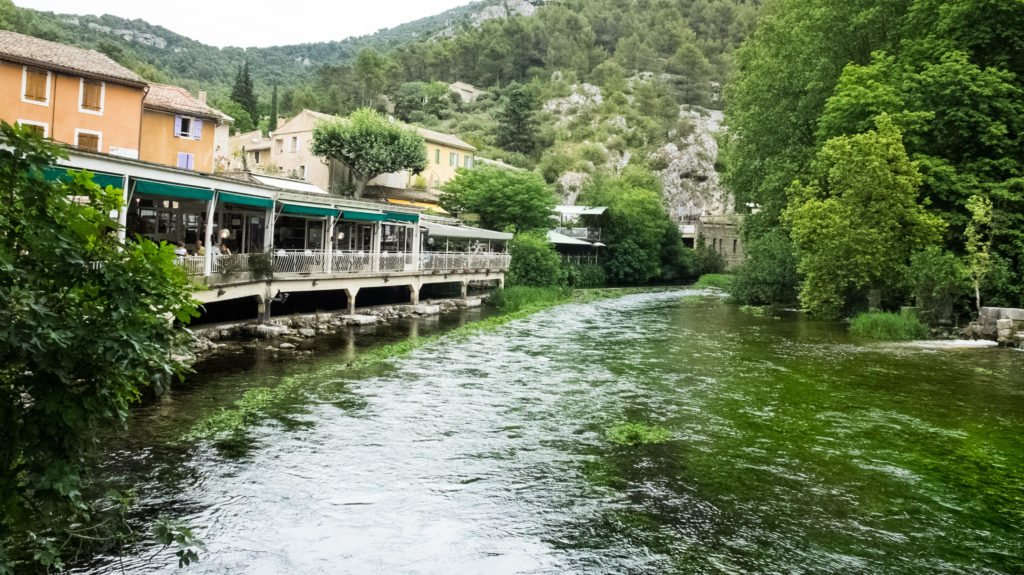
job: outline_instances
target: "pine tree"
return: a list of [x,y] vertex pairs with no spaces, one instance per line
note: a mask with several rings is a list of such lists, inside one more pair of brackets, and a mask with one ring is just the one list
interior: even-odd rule
[[505,150],[530,155],[534,152],[537,146],[537,129],[534,115],[535,101],[527,87],[519,85],[513,82],[507,90],[507,102],[499,117],[498,145]]
[[231,99],[239,104],[248,112],[254,123],[258,123],[259,115],[257,107],[258,103],[250,74],[248,61],[246,61],[243,66],[240,66],[237,73],[231,95]]

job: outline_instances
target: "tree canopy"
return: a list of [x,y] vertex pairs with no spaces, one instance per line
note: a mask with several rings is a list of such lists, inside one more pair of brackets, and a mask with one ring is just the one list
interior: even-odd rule
[[186,331],[171,321],[188,322],[197,312],[186,275],[176,264],[172,247],[142,240],[119,243],[116,223],[108,215],[121,204],[121,190],[98,187],[84,171],[61,183],[49,183],[43,172],[60,155],[60,149],[2,122],[0,157],[0,302],[0,445],[0,571],[21,556],[4,556],[5,548],[34,553],[36,561],[59,569],[63,544],[75,534],[91,533],[94,506],[82,468],[91,431],[97,427],[126,421],[129,405],[138,400],[143,388],[168,386],[185,368],[174,356],[190,343]]
[[556,201],[552,190],[539,175],[523,170],[512,170],[486,165],[478,165],[471,169],[460,169],[456,177],[444,186],[440,201],[445,210],[456,213],[474,213],[480,216],[481,227],[499,230],[511,229],[517,233],[525,230],[550,228],[553,223],[552,216]]
[[368,181],[381,174],[405,170],[420,173],[427,165],[425,141],[415,130],[394,121],[371,109],[363,108],[352,113],[349,118],[319,123],[314,130],[311,150],[314,155],[344,162],[355,176],[355,197],[360,198]]

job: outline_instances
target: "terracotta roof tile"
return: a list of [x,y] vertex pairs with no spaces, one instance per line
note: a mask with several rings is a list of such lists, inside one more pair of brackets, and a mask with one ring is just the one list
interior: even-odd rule
[[143,102],[145,108],[171,112],[182,113],[225,121],[234,121],[229,116],[203,103],[184,88],[165,84],[150,84],[148,92]]
[[476,151],[475,147],[453,135],[439,132],[415,126],[415,130],[427,141],[465,150]]
[[53,70],[77,74],[83,76],[140,86],[146,83],[144,79],[100,52],[49,41],[5,30],[0,30],[0,59],[47,68]]

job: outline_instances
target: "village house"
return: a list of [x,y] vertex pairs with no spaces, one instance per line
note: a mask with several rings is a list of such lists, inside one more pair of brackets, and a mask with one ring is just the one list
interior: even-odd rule
[[30,127],[44,137],[82,149],[131,158],[139,158],[143,102],[147,84],[145,80],[100,52],[78,48],[0,29],[0,118],[10,123]]
[[193,97],[189,91],[180,87],[162,84],[151,84],[143,102],[141,149],[140,160],[176,167],[180,169],[210,173],[215,172],[215,156],[219,150],[228,150],[227,131],[234,119],[207,105],[205,92],[200,92],[198,97]]

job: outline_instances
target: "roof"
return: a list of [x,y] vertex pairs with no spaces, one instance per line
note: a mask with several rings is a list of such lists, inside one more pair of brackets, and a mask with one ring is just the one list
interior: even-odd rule
[[419,127],[414,127],[417,132],[426,140],[430,142],[467,150],[476,152],[476,148],[455,136],[450,134],[443,133]]
[[499,240],[506,241],[512,239],[514,234],[464,226],[453,226],[424,220],[420,223],[428,230],[429,235],[438,237],[459,238],[479,239],[486,240]]
[[574,238],[552,231],[548,231],[547,236],[549,243],[561,245],[574,245],[593,246],[590,242],[585,241]]
[[572,206],[568,205],[559,205],[554,208],[554,211],[563,215],[571,216],[590,215],[599,215],[604,213],[607,209],[607,207]]
[[390,204],[413,207],[443,215],[447,215],[450,213],[435,203],[414,201],[392,198],[386,198],[386,202]]
[[331,121],[340,119],[333,115],[322,113],[307,109],[304,109],[285,121],[280,121],[276,129],[272,131],[272,135],[276,136],[286,134],[311,132],[320,121]]
[[234,122],[233,118],[209,106],[195,97],[186,88],[164,84],[150,84],[149,89],[143,102],[145,108],[177,113],[183,113],[228,122]]
[[143,78],[100,52],[71,46],[5,30],[0,30],[0,59],[31,65],[57,71],[140,87],[144,87],[147,83]]
[[265,185],[287,190],[308,193],[327,195],[326,191],[310,183],[304,181],[268,176],[260,174],[251,174],[251,177],[257,182]]

